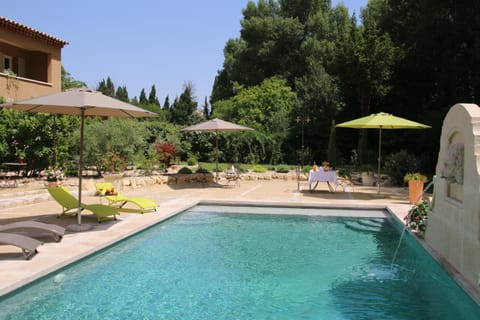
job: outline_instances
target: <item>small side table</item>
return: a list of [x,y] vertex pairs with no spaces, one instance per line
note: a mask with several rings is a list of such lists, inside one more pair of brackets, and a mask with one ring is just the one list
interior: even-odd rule
[[25,169],[27,164],[25,163],[9,162],[5,162],[1,164],[3,168],[6,168],[8,172],[9,171],[14,171],[17,173],[17,177],[18,177],[22,176],[20,174],[23,168],[24,169]]

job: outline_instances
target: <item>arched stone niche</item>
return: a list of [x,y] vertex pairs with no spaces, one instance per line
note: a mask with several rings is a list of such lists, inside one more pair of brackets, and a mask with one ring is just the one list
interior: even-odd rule
[[[480,108],[474,104],[456,104],[449,111],[444,119],[440,141],[440,148],[438,157],[434,182],[434,203],[429,214],[428,224],[425,236],[425,240],[453,266],[473,285],[477,286],[480,280],[480,144]],[[452,162],[452,157],[456,159],[455,168],[457,177],[452,177],[452,170],[446,169],[447,164]],[[462,176],[457,175],[461,172]]]
[[446,195],[448,198],[459,202],[463,202],[463,193],[464,165],[464,149],[465,142],[461,132],[455,130],[448,138],[447,151],[443,159],[443,166],[441,169],[441,178],[445,179],[447,184]]

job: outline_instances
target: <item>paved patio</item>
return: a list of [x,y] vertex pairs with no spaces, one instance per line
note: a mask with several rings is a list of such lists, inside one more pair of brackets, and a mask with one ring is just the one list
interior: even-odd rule
[[[114,221],[109,221],[98,224],[94,216],[85,211],[82,217],[82,224],[89,224],[91,229],[84,232],[75,232],[68,230],[61,242],[57,243],[45,238],[45,243],[39,247],[39,253],[30,260],[25,260],[18,248],[4,245],[0,246],[0,296],[5,294],[53,271],[103,248],[182,211],[200,202],[216,202],[241,204],[307,206],[363,207],[386,208],[401,220],[411,207],[408,203],[408,193],[406,188],[382,188],[380,197],[375,187],[355,186],[353,191],[349,186],[345,192],[341,191],[330,193],[326,184],[320,183],[315,192],[309,192],[307,184],[303,183],[300,190],[297,190],[297,182],[290,180],[266,180],[264,181],[242,181],[239,186],[224,186],[217,184],[190,184],[160,185],[123,191],[124,194],[131,196],[143,196],[155,200],[159,205],[156,213],[142,214],[129,214],[123,213]],[[66,226],[76,224],[76,217],[55,218],[61,210],[59,205],[41,190],[37,192],[16,190],[8,200],[11,204],[0,209],[0,225],[15,221],[31,219]],[[93,195],[92,190],[87,190],[82,197],[83,203],[99,203],[102,199]],[[27,199],[35,196],[35,201]]]

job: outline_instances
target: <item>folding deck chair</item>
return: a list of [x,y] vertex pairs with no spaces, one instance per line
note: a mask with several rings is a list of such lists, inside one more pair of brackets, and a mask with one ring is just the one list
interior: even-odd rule
[[[109,205],[115,208],[120,212],[141,213],[155,212],[158,204],[150,199],[142,197],[128,197],[118,192],[114,187],[112,183],[108,182],[101,183],[96,183],[96,188],[99,193],[107,200]],[[129,208],[125,207],[129,204],[133,204],[138,208]]]
[[[66,187],[58,186],[54,187],[48,188],[48,191],[52,196],[62,207],[62,213],[58,217],[69,215],[76,215],[78,211],[78,199],[73,196]],[[115,220],[118,213],[118,209],[110,206],[99,204],[86,204],[82,203],[80,206],[81,210],[85,209],[90,211],[94,213],[99,223],[106,220],[111,217]]]

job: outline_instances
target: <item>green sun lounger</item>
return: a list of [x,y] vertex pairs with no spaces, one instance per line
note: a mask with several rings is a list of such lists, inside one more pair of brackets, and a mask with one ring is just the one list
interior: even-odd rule
[[[110,206],[117,208],[119,212],[142,213],[155,212],[158,204],[150,199],[142,197],[128,197],[119,193],[110,182],[105,182],[103,183],[96,183],[96,188],[99,193],[107,200]],[[136,208],[129,208],[125,207],[129,204],[132,204],[136,206]]]
[[[48,191],[52,196],[62,207],[62,213],[58,217],[69,215],[76,215],[78,210],[78,199],[73,196],[66,187],[58,186],[49,188],[48,187]],[[114,207],[101,204],[87,204],[81,203],[81,210],[86,210],[90,211],[94,213],[96,217],[98,222],[101,222],[107,220],[111,217],[116,220],[116,216],[118,213],[118,209]]]

